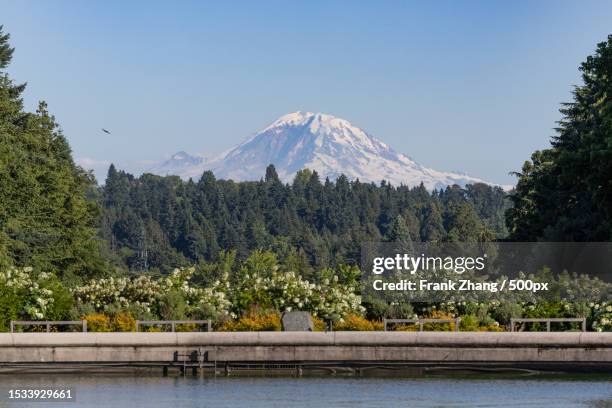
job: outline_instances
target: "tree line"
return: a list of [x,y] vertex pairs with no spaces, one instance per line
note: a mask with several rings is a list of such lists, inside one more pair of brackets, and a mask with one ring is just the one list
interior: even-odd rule
[[478,241],[491,240],[505,236],[504,212],[510,206],[507,196],[501,188],[482,184],[468,185],[465,189],[455,185],[442,190],[430,192],[422,185],[412,188],[405,186],[396,187],[384,182],[379,185],[348,180],[344,175],[333,181],[320,179],[316,171],[304,170],[298,172],[291,184],[280,182],[274,166],[270,165],[260,182],[234,182],[230,180],[217,180],[212,172],[206,171],[198,181],[185,181],[173,176],[162,177],[149,174],[135,177],[111,166],[104,186],[95,191],[101,207],[100,234],[116,266],[136,270],[159,270],[163,272],[178,266],[216,260],[221,250],[235,250],[239,259],[244,259],[255,249],[271,250],[284,259],[290,258],[299,263],[302,270],[317,269],[359,262],[361,242],[389,240],[440,241]]

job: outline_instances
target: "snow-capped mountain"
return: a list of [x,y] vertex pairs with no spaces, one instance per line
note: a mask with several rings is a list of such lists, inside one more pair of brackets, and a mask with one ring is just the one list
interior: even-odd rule
[[183,151],[181,151],[174,154],[168,159],[149,169],[148,172],[160,175],[178,175],[186,179],[191,178],[196,178],[201,176],[206,159],[204,156],[198,155],[191,155]]
[[192,156],[183,152],[177,153],[169,160],[150,170],[158,175],[175,174],[184,178],[199,177],[204,170],[212,170],[217,178],[240,180],[259,180],[264,176],[266,167],[270,164],[274,164],[281,179],[290,183],[298,170],[306,168],[317,171],[323,180],[326,176],[333,180],[344,173],[348,178],[368,182],[378,182],[385,180],[395,185],[402,184],[412,186],[422,183],[429,189],[440,188],[454,184],[463,185],[485,181],[463,174],[437,171],[420,165],[404,154],[398,153],[388,146],[347,121],[325,113],[295,112],[281,117],[267,127],[218,157],[208,161],[198,156]]

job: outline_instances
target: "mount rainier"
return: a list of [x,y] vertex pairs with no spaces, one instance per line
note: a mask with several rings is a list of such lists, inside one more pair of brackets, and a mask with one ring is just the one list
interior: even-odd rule
[[378,182],[385,180],[394,185],[403,185],[414,186],[423,183],[428,189],[441,188],[452,184],[465,185],[486,181],[463,174],[438,171],[422,166],[407,156],[395,151],[388,146],[347,121],[325,113],[295,112],[281,117],[267,127],[221,155],[210,160],[183,152],[176,153],[169,159],[150,169],[149,172],[161,175],[177,175],[186,179],[191,177],[197,180],[205,170],[212,170],[217,178],[232,179],[238,181],[262,179],[268,165],[273,163],[282,181],[291,182],[297,171],[306,168],[317,171],[322,179],[328,178],[334,179],[343,174],[349,178],[367,182]]

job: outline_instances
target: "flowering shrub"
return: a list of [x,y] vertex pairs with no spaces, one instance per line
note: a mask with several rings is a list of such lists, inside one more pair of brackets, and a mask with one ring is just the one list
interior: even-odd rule
[[87,320],[88,331],[93,332],[111,332],[111,327],[110,320],[108,316],[102,313],[96,313],[92,314],[86,315],[82,317],[83,320]]
[[248,313],[238,319],[227,321],[220,327],[220,331],[281,331],[281,326],[280,313],[273,311],[260,313],[254,312]]
[[326,322],[322,319],[318,317],[312,316],[313,325],[314,327],[314,331],[326,331],[327,327],[327,326]]
[[383,331],[383,323],[380,321],[372,321],[360,316],[352,314],[348,314],[335,325],[334,329],[341,331]]
[[114,307],[127,308],[130,306],[135,306],[149,312],[156,299],[161,292],[161,285],[147,276],[142,276],[135,278],[125,277],[117,278],[111,277],[106,279],[92,280],[85,285],[73,289],[73,293],[78,304],[84,303],[91,304],[98,311],[107,311]]
[[[271,252],[256,251],[236,268],[232,262],[218,269],[217,280],[202,280],[202,275],[195,275],[195,268],[176,268],[170,275],[157,278],[145,275],[134,277],[112,277],[90,281],[81,286],[67,289],[54,274],[37,273],[30,268],[6,268],[0,271],[0,330],[8,330],[9,320],[65,320],[85,315],[91,331],[134,331],[136,319],[214,319],[222,330],[280,330],[280,313],[287,311],[298,310],[311,312],[317,330],[325,330],[325,319],[332,319],[335,330],[382,330],[381,318],[409,318],[418,316],[436,318],[462,317],[461,331],[500,331],[515,317],[588,317],[588,329],[598,331],[612,331],[612,302],[608,302],[611,284],[584,276],[563,274],[554,281],[548,278],[555,293],[546,302],[532,294],[491,294],[472,299],[466,298],[459,301],[452,297],[443,302],[432,303],[426,299],[408,301],[401,296],[388,302],[378,299],[367,299],[369,321],[362,317],[365,311],[358,287],[359,270],[353,266],[321,270],[309,281],[299,274],[283,268]],[[454,324],[427,324],[425,330],[454,330]],[[564,324],[557,329],[578,330],[579,324]],[[419,330],[417,325],[402,325],[395,330]],[[525,325],[525,330],[542,330],[542,325]],[[182,326],[177,329],[192,331],[193,327]],[[146,330],[159,331],[161,327],[151,326]],[[591,304],[583,299],[589,296],[593,299]]]
[[225,284],[232,299],[235,313],[239,313],[247,309],[252,305],[257,305],[267,308],[273,308],[281,312],[296,310],[310,311],[314,316],[334,318],[340,318],[350,313],[362,314],[366,309],[361,305],[361,297],[356,294],[356,282],[340,282],[338,275],[331,270],[323,270],[320,282],[312,283],[291,271],[281,271],[275,257],[271,253],[256,251],[247,261],[231,284]]
[[114,316],[112,323],[113,329],[120,332],[130,332],[136,330],[136,321],[133,316],[129,313],[125,312],[120,312]]
[[612,331],[612,302],[605,302],[600,304],[598,303],[593,303],[589,304],[592,310],[592,324],[591,328],[595,331],[600,332],[608,332]]
[[92,280],[83,286],[73,289],[73,293],[76,298],[78,304],[91,304],[98,311],[108,312],[117,308],[122,309],[134,308],[145,313],[159,314],[161,299],[173,291],[181,295],[187,305],[187,313],[195,315],[206,315],[205,317],[218,317],[228,314],[230,304],[226,297],[225,292],[215,285],[209,288],[198,288],[190,286],[189,282],[195,270],[194,268],[181,268],[174,270],[170,276],[155,280],[148,276],[141,276],[134,278],[127,277]]
[[0,328],[6,330],[10,321],[18,319],[37,320],[49,319],[56,320],[63,318],[68,312],[72,304],[72,298],[70,294],[61,284],[55,275],[46,273],[35,273],[31,267],[19,268],[10,267],[0,273]]
[[[257,251],[248,258],[234,276],[225,271],[208,287],[203,288],[189,285],[196,268],[182,268],[174,270],[171,275],[156,280],[148,276],[112,278],[94,280],[72,290],[78,305],[90,305],[98,312],[113,314],[118,310],[135,310],[139,313],[159,316],[164,319],[178,319],[177,313],[193,317],[209,317],[223,321],[243,315],[255,305],[263,309],[281,312],[296,310],[310,311],[315,316],[338,319],[348,314],[362,314],[365,309],[361,304],[361,298],[356,293],[355,270],[349,269],[337,271],[325,270],[320,273],[320,282],[312,283],[293,272],[280,270],[275,256],[268,252]],[[261,327],[250,313],[235,327]]]
[[[423,329],[426,331],[455,331],[456,325],[453,321],[450,323],[425,323]],[[453,319],[456,317],[452,314],[443,312],[439,310],[434,310],[426,316],[426,318],[433,319]]]

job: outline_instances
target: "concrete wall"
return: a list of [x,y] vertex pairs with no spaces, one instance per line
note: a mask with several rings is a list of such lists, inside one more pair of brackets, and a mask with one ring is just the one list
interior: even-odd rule
[[504,362],[509,363],[534,363],[597,364],[612,367],[612,333],[478,333],[456,332],[255,332],[230,333],[213,332],[205,333],[0,333],[0,364],[23,363],[139,363],[172,361],[175,352],[189,353],[195,350],[206,354],[208,361],[227,362],[325,362],[336,361],[417,363],[421,362],[478,363]]

